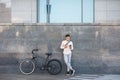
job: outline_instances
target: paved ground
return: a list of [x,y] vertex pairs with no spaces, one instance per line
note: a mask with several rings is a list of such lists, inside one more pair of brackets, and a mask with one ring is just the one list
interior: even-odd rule
[[74,76],[65,76],[64,74],[54,75],[50,75],[45,73],[41,74],[43,73],[39,74],[34,74],[36,73],[29,75],[15,74],[0,74],[0,80],[120,80],[120,75],[100,75],[86,74],[82,74],[80,75],[78,74]]
[[78,75],[73,77],[67,78],[69,79],[63,79],[66,80],[120,80],[120,75],[97,75],[85,74],[81,74],[83,75]]

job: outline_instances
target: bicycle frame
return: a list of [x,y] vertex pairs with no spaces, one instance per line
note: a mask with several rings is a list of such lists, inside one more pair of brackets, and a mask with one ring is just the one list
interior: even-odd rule
[[[51,54],[46,54],[47,58],[46,56],[45,61],[43,65],[41,66],[42,70],[46,70],[47,68],[47,64],[49,60],[49,58]],[[33,49],[32,52],[33,56],[32,60],[33,58],[34,62],[37,57],[35,54],[37,53],[34,53],[40,49]]]

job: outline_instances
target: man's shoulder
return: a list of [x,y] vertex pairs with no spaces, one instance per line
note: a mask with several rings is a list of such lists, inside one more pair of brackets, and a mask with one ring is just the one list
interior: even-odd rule
[[61,41],[64,42],[66,42],[66,40]]
[[70,43],[73,43],[71,40]]
[[[62,43],[66,43],[68,41],[64,40],[63,39]],[[69,41],[69,43],[74,43],[71,41]]]

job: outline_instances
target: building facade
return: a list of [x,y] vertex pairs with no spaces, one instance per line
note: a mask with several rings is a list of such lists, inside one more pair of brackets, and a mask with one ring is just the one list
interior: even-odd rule
[[119,4],[120,6],[120,0],[75,0],[77,1],[71,0],[0,0],[0,23],[119,23],[120,21],[120,9]]
[[[76,73],[96,73],[100,74],[111,73],[111,74],[115,73],[120,74],[120,0],[0,0],[0,71],[1,73],[6,72],[4,73],[8,72],[11,73],[17,71],[19,74],[18,64],[19,66],[19,61],[26,58],[31,58],[31,50],[35,48],[39,48],[41,49],[39,53],[38,54],[43,56],[45,52],[51,52],[53,53],[52,58],[54,57],[60,60],[63,64],[63,71],[65,71],[65,67],[62,55],[62,51],[60,48],[61,41],[64,39],[65,34],[69,33],[74,44],[74,48],[73,52],[72,63],[73,67],[76,69]],[[10,67],[6,69],[6,65]],[[51,24],[46,24],[49,23]]]

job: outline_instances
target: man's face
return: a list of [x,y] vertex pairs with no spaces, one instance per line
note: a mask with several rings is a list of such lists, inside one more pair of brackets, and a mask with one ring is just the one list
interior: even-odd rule
[[66,37],[66,40],[69,41],[70,41],[70,37]]

